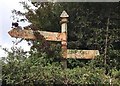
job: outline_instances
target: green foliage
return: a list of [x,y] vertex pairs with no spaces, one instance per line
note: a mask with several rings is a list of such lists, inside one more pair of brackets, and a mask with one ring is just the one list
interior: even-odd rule
[[14,54],[12,50],[12,52],[8,52],[8,57],[1,61],[4,63],[2,64],[3,68],[2,73],[3,73],[2,78],[5,83],[6,81],[6,84],[10,84],[16,86],[20,85],[21,86],[28,86],[45,85],[58,85],[56,84],[72,85],[76,84],[81,85],[93,84],[94,85],[110,84],[110,79],[112,79],[111,85],[112,84],[116,84],[116,85],[120,83],[119,80],[119,71],[115,69],[116,70],[112,70],[112,74],[111,76],[107,75],[105,75],[105,71],[104,68],[95,67],[95,61],[97,60],[94,60],[87,65],[86,65],[83,67],[77,67],[70,69],[71,68],[63,69],[60,63],[58,62],[54,62],[51,64],[48,62],[46,62],[47,55],[45,53],[41,53],[41,54],[37,52],[32,53],[29,55],[24,54],[23,50],[14,48],[15,49],[14,52],[20,52],[15,54]]
[[[119,34],[120,32],[120,25],[118,22],[120,21],[119,8],[120,8],[119,3],[34,3],[32,4],[39,8],[37,9],[33,12],[26,3],[22,2],[22,4],[25,6],[23,7],[29,11],[23,14],[23,16],[24,14],[31,24],[32,22],[31,29],[34,30],[56,31],[60,32],[60,25],[59,23],[60,19],[60,15],[63,10],[66,10],[70,17],[69,16],[68,31],[68,48],[79,49],[98,49],[100,52],[100,56],[95,58],[94,60],[85,60],[71,59],[67,59],[67,62],[68,68],[64,69],[63,68],[61,64],[61,47],[60,43],[52,42],[47,42],[44,38],[44,37],[37,33],[33,33],[37,37],[37,41],[31,41],[33,44],[30,51],[28,56],[23,50],[13,47],[11,52],[5,49],[5,50],[8,54],[8,56],[2,60],[3,65],[2,63],[3,68],[2,71],[3,73],[2,78],[4,83],[19,86],[17,85],[24,86],[37,86],[45,84],[48,85],[64,84],[65,85],[76,85],[74,84],[86,85],[90,84],[96,86],[96,85],[100,86],[104,84],[107,85],[114,85],[119,86],[120,82],[120,76],[119,78],[120,72],[120,64],[119,60],[120,54],[119,48],[120,38]],[[108,17],[110,19],[110,23],[107,25],[107,21]],[[108,38],[107,39],[109,41],[104,41],[106,40],[106,34],[108,34]],[[107,53],[104,52],[106,45],[107,47]],[[109,27],[108,31],[106,30],[107,26],[110,26]],[[15,12],[16,12],[18,16],[19,14],[16,10]],[[104,58],[105,56],[106,54],[106,58]]]

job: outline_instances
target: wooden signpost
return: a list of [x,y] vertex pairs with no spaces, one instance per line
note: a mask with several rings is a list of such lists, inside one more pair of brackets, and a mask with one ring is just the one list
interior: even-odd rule
[[34,32],[39,32],[39,34],[43,35],[46,40],[53,41],[62,41],[63,37],[64,39],[65,34],[64,33],[50,32],[44,31],[40,31],[26,30],[21,30],[13,29],[8,32],[11,37],[19,38],[30,39],[35,40],[36,38],[34,34]]
[[[61,33],[55,32],[39,31],[35,31],[38,32],[39,32],[39,34],[43,35],[46,40],[51,41],[61,41],[62,48],[61,46],[62,52],[61,50],[62,54],[63,60],[62,62],[64,62],[63,64],[67,66],[66,63],[66,59],[69,58],[85,59],[94,59],[98,54],[99,56],[99,51],[97,50],[75,50],[67,49],[67,24],[69,15],[68,15],[64,10],[60,16],[61,18],[60,25],[61,23]],[[11,37],[20,38],[35,40],[36,38],[34,34],[34,31],[32,30],[27,29],[26,31],[26,29],[22,30],[20,30],[13,28],[15,29],[13,29],[8,32]]]

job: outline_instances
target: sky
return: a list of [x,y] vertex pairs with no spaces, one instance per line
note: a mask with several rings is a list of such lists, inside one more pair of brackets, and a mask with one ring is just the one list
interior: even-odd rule
[[[11,29],[11,24],[13,20],[11,16],[12,16],[12,12],[10,12],[14,9],[22,11],[24,11],[23,7],[22,6],[22,5],[18,2],[22,0],[0,0],[0,46],[2,46],[4,48],[8,48],[10,51],[10,49],[13,45],[13,42],[11,42],[16,40],[17,39],[10,37],[9,33],[8,35],[8,30],[9,32],[12,28]],[[20,42],[18,45],[15,46],[20,47],[26,51],[29,51],[30,50],[30,46],[27,45],[29,44],[25,41]],[[7,55],[0,47],[0,57],[6,56]],[[29,25],[28,23],[20,23],[20,26],[24,26]]]

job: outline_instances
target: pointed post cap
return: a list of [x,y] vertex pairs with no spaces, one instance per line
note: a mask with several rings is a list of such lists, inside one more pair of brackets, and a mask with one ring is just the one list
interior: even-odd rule
[[66,18],[70,16],[65,12],[67,11],[63,11],[61,15],[59,16],[62,18]]

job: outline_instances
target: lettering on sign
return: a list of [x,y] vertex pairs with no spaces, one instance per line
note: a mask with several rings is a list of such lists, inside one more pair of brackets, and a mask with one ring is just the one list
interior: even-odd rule
[[77,50],[67,49],[67,58],[71,58],[84,59],[93,59],[97,56],[99,55],[99,51],[97,50]]
[[43,35],[46,40],[53,41],[62,41],[63,39],[64,37],[65,39],[65,33],[52,32],[43,31],[39,31],[40,34]]

